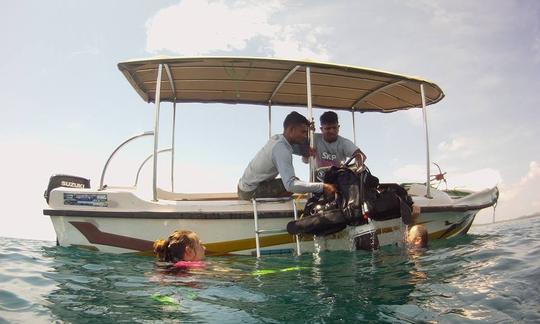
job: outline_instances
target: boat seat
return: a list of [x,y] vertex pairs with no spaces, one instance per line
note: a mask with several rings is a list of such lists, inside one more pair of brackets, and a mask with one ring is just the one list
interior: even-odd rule
[[175,201],[206,201],[229,200],[238,200],[238,196],[237,193],[176,193],[157,188],[157,198],[159,199]]

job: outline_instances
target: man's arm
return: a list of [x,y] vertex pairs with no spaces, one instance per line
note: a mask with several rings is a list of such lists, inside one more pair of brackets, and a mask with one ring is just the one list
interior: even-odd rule
[[303,157],[308,156],[309,156],[309,148],[310,150],[309,142],[305,141],[307,142],[300,144],[291,144],[291,146],[293,150],[293,154],[298,155]]
[[367,157],[353,142],[348,139],[342,137],[343,142],[344,140],[344,145],[345,155],[350,157],[354,157],[356,161],[356,164],[359,166],[363,165],[367,158]]
[[302,156],[302,162],[306,164],[310,163],[309,162],[309,158],[311,157],[315,157],[316,155],[316,150],[314,148],[308,147],[308,154]]
[[281,176],[284,186],[287,191],[295,193],[322,192],[324,187],[322,183],[316,183],[304,182],[300,180],[295,176],[295,172],[292,163],[292,156],[289,150],[283,145],[278,144],[274,146],[272,152],[272,156],[273,162]]

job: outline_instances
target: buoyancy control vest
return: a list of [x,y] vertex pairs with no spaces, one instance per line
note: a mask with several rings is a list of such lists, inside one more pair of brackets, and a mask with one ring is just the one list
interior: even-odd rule
[[380,184],[378,178],[372,175],[367,168],[358,173],[347,167],[330,167],[323,176],[323,182],[336,185],[336,194],[334,198],[330,199],[325,198],[323,194],[315,194],[307,201],[302,219],[288,223],[287,229],[290,234],[311,234],[320,236],[332,234],[345,229],[347,225],[356,226],[368,223],[369,219],[380,221],[401,217],[405,224],[411,224],[411,217],[412,199],[402,187],[397,184]]

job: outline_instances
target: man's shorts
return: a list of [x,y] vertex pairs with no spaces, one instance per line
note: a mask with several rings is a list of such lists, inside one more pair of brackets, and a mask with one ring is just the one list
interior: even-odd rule
[[255,190],[247,192],[243,191],[239,188],[237,190],[238,195],[240,199],[245,200],[250,200],[254,198],[266,198],[287,197],[293,195],[285,189],[281,178],[277,178],[261,182]]

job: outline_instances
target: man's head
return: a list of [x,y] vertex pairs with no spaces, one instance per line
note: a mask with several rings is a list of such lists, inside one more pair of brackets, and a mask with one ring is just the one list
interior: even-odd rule
[[320,119],[321,127],[320,127],[323,138],[326,142],[333,142],[337,140],[339,129],[338,117],[336,113],[332,111],[327,111],[321,115]]
[[427,247],[428,239],[428,233],[426,229],[423,225],[415,225],[409,229],[407,240],[410,246],[414,248],[425,248]]
[[310,123],[306,117],[294,111],[289,114],[286,117],[283,124],[284,130],[284,134],[288,141],[292,144],[298,144],[305,143],[308,133]]

